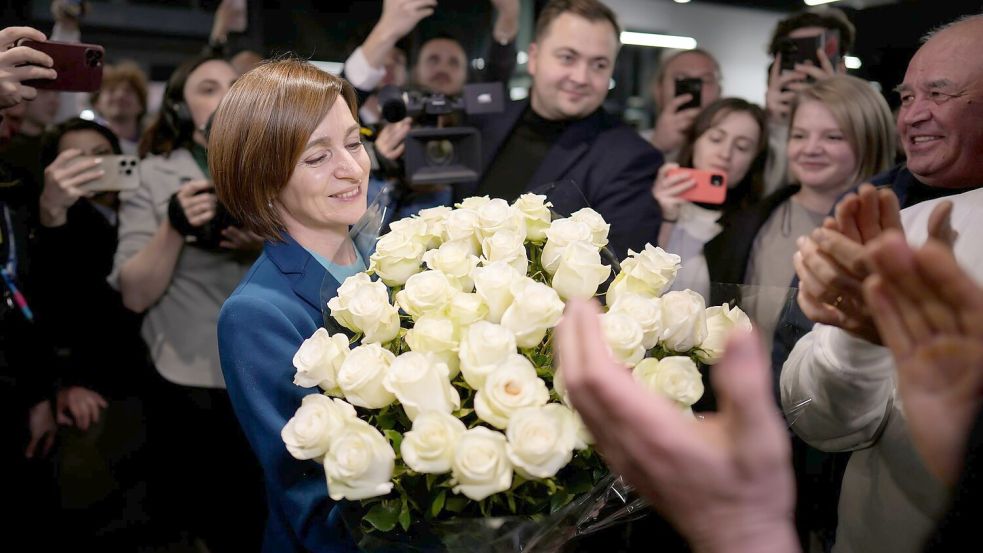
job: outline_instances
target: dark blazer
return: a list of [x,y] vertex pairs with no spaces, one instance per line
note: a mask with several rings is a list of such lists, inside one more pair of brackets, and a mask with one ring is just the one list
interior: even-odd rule
[[267,242],[263,252],[231,296],[224,303],[219,317],[218,332],[221,365],[232,404],[241,425],[263,469],[268,499],[269,513],[262,551],[270,553],[311,552],[355,552],[354,544],[344,527],[337,504],[329,499],[324,469],[313,460],[301,461],[291,457],[281,439],[281,430],[299,407],[304,396],[320,390],[302,388],[294,384],[292,358],[303,341],[322,325],[322,281],[325,296],[333,296],[339,285],[316,260],[288,234],[283,242]]
[[[571,123],[549,151],[524,190],[548,195],[557,211],[566,216],[582,207],[590,207],[600,213],[611,226],[609,237],[611,250],[622,260],[630,249],[641,251],[647,242],[656,245],[661,221],[661,213],[651,191],[657,170],[664,163],[661,153],[646,142],[634,130],[603,110],[599,109],[588,117]],[[526,101],[508,103],[505,113],[472,117],[470,122],[481,131],[483,175],[487,171],[530,103]],[[458,200],[475,194],[478,182],[456,186],[454,197]]]

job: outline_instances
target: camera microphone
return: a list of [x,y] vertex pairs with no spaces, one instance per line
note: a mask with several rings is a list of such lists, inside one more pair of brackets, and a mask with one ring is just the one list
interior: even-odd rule
[[390,123],[394,123],[403,120],[407,115],[407,107],[403,97],[403,93],[398,86],[391,85],[387,85],[380,90],[377,97],[381,110],[383,118]]

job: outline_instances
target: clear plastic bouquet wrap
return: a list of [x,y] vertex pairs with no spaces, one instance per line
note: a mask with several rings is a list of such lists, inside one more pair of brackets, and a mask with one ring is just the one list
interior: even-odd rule
[[[617,264],[602,262],[609,226],[597,212],[585,207],[564,218],[555,214],[545,196],[525,194],[512,204],[483,197],[468,198],[456,206],[422,210],[419,215],[397,221],[374,244],[368,270],[348,278],[327,301],[326,324],[302,344],[294,359],[296,384],[323,392],[308,395],[281,433],[287,449],[300,461],[322,463],[330,497],[339,502],[359,548],[365,551],[555,551],[572,538],[635,517],[643,504],[618,476],[610,475],[578,415],[571,407],[553,357],[553,330],[562,317],[565,300],[603,295],[607,306],[602,321],[603,337],[616,357],[632,370],[640,385],[672,399],[686,412],[704,393],[699,364],[711,364],[720,358],[727,335],[734,328],[750,329],[750,322],[739,308],[706,307],[704,297],[690,290],[667,292],[679,267],[679,257],[649,245]],[[364,244],[367,224],[356,231],[355,242]],[[369,221],[385,218],[370,208]]]

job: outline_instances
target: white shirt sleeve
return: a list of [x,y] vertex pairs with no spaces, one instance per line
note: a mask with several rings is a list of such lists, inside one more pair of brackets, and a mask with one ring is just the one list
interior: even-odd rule
[[373,91],[385,75],[385,69],[372,67],[365,56],[361,46],[360,46],[349,56],[344,65],[344,73],[347,80],[356,88],[363,91]]
[[783,367],[780,380],[783,409],[789,409],[807,399],[812,400],[793,421],[792,428],[803,440],[823,451],[848,451],[868,447],[875,443],[894,406],[895,378],[893,357],[888,349],[853,336],[838,328],[817,323],[814,329],[798,342]]

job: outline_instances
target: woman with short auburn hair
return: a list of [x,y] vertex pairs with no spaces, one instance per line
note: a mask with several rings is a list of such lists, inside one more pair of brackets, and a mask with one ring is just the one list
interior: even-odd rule
[[209,164],[220,199],[245,226],[265,239],[264,251],[222,309],[217,329],[223,373],[237,417],[263,467],[269,508],[263,552],[355,551],[328,493],[323,470],[314,460],[295,460],[284,446],[280,433],[306,395],[319,392],[317,387],[306,389],[295,384],[292,358],[302,343],[322,325],[322,294],[332,295],[343,280],[366,269],[364,259],[349,238],[349,229],[365,212],[370,161],[361,141],[354,90],[348,83],[303,61],[290,59],[264,63],[240,77],[216,112],[211,128]]

